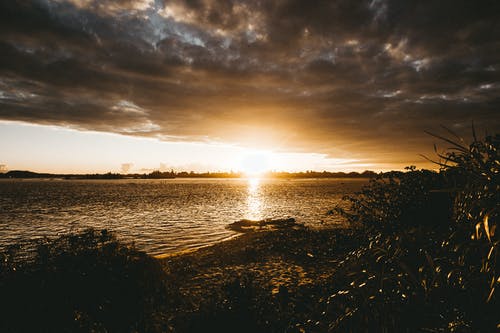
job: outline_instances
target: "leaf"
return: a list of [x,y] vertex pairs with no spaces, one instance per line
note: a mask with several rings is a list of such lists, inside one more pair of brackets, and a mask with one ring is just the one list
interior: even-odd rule
[[[440,127],[447,131],[447,132],[453,136],[458,140],[462,142],[464,142],[462,138],[459,136],[453,131],[447,127],[443,125],[440,125]],[[474,133],[474,128],[473,131]]]
[[489,253],[488,251],[487,259],[490,260],[492,254],[495,248],[495,246],[491,246]]
[[439,139],[449,143],[453,145],[459,149],[461,151],[466,153],[467,151],[468,153],[468,149],[464,146],[449,139],[445,137],[435,134],[431,132],[426,131],[424,132]]
[[494,293],[495,289],[495,288],[494,286],[491,290],[489,295],[486,301],[487,304],[491,299]]
[[477,139],[475,128],[474,126],[474,122],[472,120],[472,126],[471,124],[472,128],[472,133],[474,141],[475,142],[479,141]]
[[483,223],[487,238],[491,243],[490,230],[488,222],[488,214],[486,214],[484,218]]
[[426,259],[428,263],[431,268],[432,273],[433,272],[436,271],[436,267],[435,266],[434,261],[427,251],[423,251],[425,252]]

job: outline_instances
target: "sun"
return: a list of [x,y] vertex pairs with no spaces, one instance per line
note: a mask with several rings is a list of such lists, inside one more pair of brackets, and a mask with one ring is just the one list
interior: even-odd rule
[[248,177],[257,177],[261,176],[264,172],[270,171],[270,154],[263,152],[251,152],[253,153],[248,153],[243,156],[240,162],[239,169]]

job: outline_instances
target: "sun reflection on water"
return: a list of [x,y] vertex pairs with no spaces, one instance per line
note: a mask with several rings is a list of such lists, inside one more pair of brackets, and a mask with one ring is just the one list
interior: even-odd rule
[[262,220],[262,203],[260,189],[261,183],[261,179],[258,177],[250,177],[246,179],[248,184],[247,190],[248,194],[247,195],[247,207],[246,218],[252,220]]

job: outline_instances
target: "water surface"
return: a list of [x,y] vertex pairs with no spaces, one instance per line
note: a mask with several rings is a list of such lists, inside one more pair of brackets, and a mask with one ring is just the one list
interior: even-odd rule
[[170,179],[166,180],[0,180],[0,247],[22,240],[46,237],[53,237],[73,231],[78,231],[88,227],[105,228],[115,231],[120,239],[134,242],[138,248],[155,255],[208,245],[232,236],[235,232],[225,229],[226,225],[241,219],[255,219],[295,217],[297,221],[313,227],[322,227],[343,222],[339,217],[326,215],[328,210],[340,203],[342,197],[359,189],[367,181],[358,179],[311,179],[291,180],[269,179]]

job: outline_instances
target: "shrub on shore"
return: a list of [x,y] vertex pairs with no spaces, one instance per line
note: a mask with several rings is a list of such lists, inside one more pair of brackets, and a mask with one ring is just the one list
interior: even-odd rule
[[500,197],[500,159],[498,154],[500,139],[499,135],[487,137],[481,141],[476,139],[469,145],[454,139],[438,136],[453,147],[439,155],[441,170],[437,173],[411,168],[405,173],[390,173],[379,176],[355,196],[347,198],[351,203],[350,210],[337,209],[351,222],[366,225],[371,245],[354,250],[346,259],[344,271],[339,276],[351,278],[334,293],[330,313],[334,325],[342,331],[367,331],[370,326],[391,331],[403,331],[418,327],[424,329],[438,331],[493,332],[500,328],[500,321],[498,288],[500,283],[499,244],[497,229]]
[[369,184],[353,196],[344,197],[350,204],[349,210],[339,208],[335,210],[353,224],[360,224],[380,230],[391,231],[401,230],[402,228],[426,225],[438,226],[448,222],[450,214],[450,195],[442,190],[446,187],[443,174],[427,170],[415,170],[415,167],[408,167],[406,172],[394,171],[380,174],[370,180]]
[[167,280],[159,262],[146,254],[118,242],[113,235],[106,231],[88,230],[82,233],[64,236],[54,240],[39,242],[34,252],[29,253],[13,248],[2,255],[0,266],[0,311],[1,315],[0,332],[163,332],[161,314],[166,302]]

